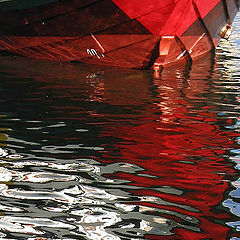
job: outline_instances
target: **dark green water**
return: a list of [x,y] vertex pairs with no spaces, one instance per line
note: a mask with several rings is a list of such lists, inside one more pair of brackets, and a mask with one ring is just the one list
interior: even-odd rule
[[190,66],[164,70],[158,78],[154,77],[151,71],[143,71],[97,67],[78,64],[64,64],[45,62],[19,57],[10,57],[2,56],[0,62],[0,239],[52,239],[131,240],[149,239],[166,240],[228,239],[235,240],[240,239],[240,182],[239,178],[240,162],[240,118],[239,113],[240,91],[240,50],[239,27],[240,19],[238,14],[235,24],[235,30],[229,41],[222,41],[214,59],[210,55]]

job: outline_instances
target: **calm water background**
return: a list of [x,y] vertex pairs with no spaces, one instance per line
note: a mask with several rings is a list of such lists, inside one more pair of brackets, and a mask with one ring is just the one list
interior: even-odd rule
[[133,240],[148,239],[167,240],[228,239],[235,240],[240,239],[240,147],[240,118],[239,113],[240,91],[240,14],[234,24],[235,30],[229,41],[222,41],[214,59],[209,56],[192,65],[181,68],[164,70],[159,78],[154,78],[151,71],[142,71],[96,67],[77,64],[63,64],[33,60],[20,57],[1,57],[0,66],[0,239],[54,239]]

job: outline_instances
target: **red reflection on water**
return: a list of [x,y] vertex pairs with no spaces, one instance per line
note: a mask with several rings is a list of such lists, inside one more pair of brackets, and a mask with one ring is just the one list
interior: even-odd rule
[[[123,162],[141,166],[144,170],[133,173],[121,172],[106,175],[107,178],[128,180],[126,184],[137,187],[137,190],[129,190],[132,196],[157,197],[169,204],[160,204],[153,201],[147,201],[129,202],[141,206],[147,206],[167,211],[161,212],[161,216],[180,224],[194,226],[195,230],[179,227],[172,228],[172,236],[147,235],[146,239],[185,239],[189,240],[204,239],[227,239],[231,235],[229,227],[225,224],[231,217],[230,213],[222,207],[221,203],[229,188],[228,177],[236,174],[232,164],[225,159],[224,155],[228,149],[234,148],[234,132],[224,130],[221,126],[231,124],[232,119],[221,119],[217,117],[218,107],[215,103],[222,100],[218,95],[212,91],[212,79],[217,77],[210,65],[208,70],[205,64],[196,64],[191,71],[185,71],[185,76],[182,70],[167,70],[163,72],[159,79],[153,79],[149,73],[137,72],[124,73],[107,71],[102,81],[99,73],[85,75],[86,82],[82,81],[81,71],[74,70],[70,67],[64,68],[64,75],[62,69],[53,70],[46,73],[44,80],[40,71],[34,72],[35,79],[40,74],[39,81],[47,81],[46,89],[49,93],[56,91],[53,95],[60,98],[59,105],[56,105],[56,100],[52,106],[50,101],[45,101],[55,112],[53,116],[56,119],[57,111],[61,111],[58,120],[82,120],[84,113],[84,120],[90,125],[99,125],[99,138],[108,139],[114,139],[111,143],[107,141],[105,153],[96,159],[100,162],[110,163],[115,162]],[[93,108],[87,112],[85,108],[78,105],[78,101],[83,101],[83,97],[87,97],[84,101],[106,103],[106,108]],[[176,214],[169,214],[168,211],[196,218],[200,223],[187,222]],[[169,192],[159,191],[159,187],[169,186],[177,191]],[[69,101],[76,101],[76,106]],[[52,118],[47,114],[46,119]],[[77,141],[80,136],[76,136]],[[65,81],[61,82],[62,77]]]
[[[225,225],[226,220],[231,217],[229,213],[221,208],[221,202],[229,186],[226,176],[234,176],[236,172],[233,167],[223,156],[227,150],[232,148],[235,144],[233,139],[235,134],[221,128],[220,123],[227,125],[233,120],[218,120],[215,99],[218,95],[211,91],[211,85],[208,79],[212,78],[210,69],[203,69],[197,65],[186,78],[175,72],[169,71],[159,79],[154,81],[153,99],[146,91],[149,86],[143,86],[144,80],[140,84],[144,92],[137,94],[132,94],[135,98],[122,95],[128,91],[128,84],[124,85],[127,89],[122,92],[118,82],[111,85],[105,84],[105,92],[104,97],[114,104],[114,99],[118,99],[117,94],[121,96],[121,105],[137,106],[139,101],[144,99],[147,103],[144,109],[139,110],[139,119],[128,120],[124,123],[120,120],[110,127],[106,127],[102,132],[102,136],[114,136],[120,139],[114,146],[114,150],[107,152],[101,161],[110,162],[125,162],[137,165],[145,169],[136,174],[119,172],[105,176],[115,179],[123,179],[128,181],[128,185],[136,186],[140,189],[129,191],[136,196],[151,196],[160,198],[166,202],[175,204],[161,205],[151,202],[135,202],[135,204],[167,210],[197,218],[200,223],[191,225],[197,226],[198,230],[192,230],[179,227],[172,230],[174,236],[165,236],[147,235],[146,239],[186,239],[190,240],[203,239],[227,239],[229,233],[229,227]],[[174,194],[161,192],[155,189],[162,186],[169,186],[182,191],[182,194]],[[184,220],[166,213],[160,216],[173,220],[183,224]],[[190,206],[198,211],[190,211],[173,205]],[[114,151],[118,153],[116,158]],[[118,89],[117,93],[112,90]]]

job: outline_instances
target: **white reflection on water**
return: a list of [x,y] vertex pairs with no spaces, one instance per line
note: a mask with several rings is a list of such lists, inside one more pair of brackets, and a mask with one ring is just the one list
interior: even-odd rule
[[[240,178],[236,181],[232,182],[232,184],[235,188],[235,190],[231,191],[229,194],[229,198],[224,201],[223,204],[224,207],[229,208],[230,212],[236,216],[240,217],[240,206],[239,202],[240,196]],[[240,170],[240,157],[239,152],[240,153],[239,149],[235,150],[232,150],[232,153],[238,153],[236,156],[230,158],[231,160],[237,164],[235,168],[238,168],[236,169]],[[228,222],[227,224],[233,228],[237,231],[240,232],[240,221],[236,221],[234,222]],[[234,240],[237,239],[236,237]]]
[[49,191],[28,191],[20,189],[8,189],[7,185],[3,186],[1,183],[0,196],[2,196],[10,198],[22,199],[35,200],[52,200],[58,202],[63,202],[71,204],[75,202],[75,198],[65,194],[66,190],[63,190],[59,192]]
[[[124,203],[121,201],[128,201],[129,196],[126,192],[120,190],[110,193],[106,190],[98,187],[94,187],[87,184],[87,179],[79,178],[78,172],[92,173],[95,179],[105,184],[122,184],[121,180],[112,180],[101,177],[102,172],[111,174],[117,171],[129,173],[134,173],[142,170],[142,168],[133,164],[123,163],[114,163],[103,166],[97,166],[93,159],[82,159],[82,162],[64,163],[58,163],[46,161],[27,161],[15,159],[8,160],[8,151],[2,150],[7,154],[2,158],[1,162],[5,167],[0,167],[0,179],[2,183],[0,186],[0,196],[10,199],[15,199],[35,201],[46,201],[51,204],[43,206],[39,209],[49,213],[68,213],[70,218],[65,218],[66,223],[53,220],[48,221],[47,219],[38,217],[32,222],[33,218],[23,216],[21,217],[3,216],[0,221],[0,228],[6,232],[45,235],[44,227],[61,228],[71,229],[74,235],[85,236],[89,239],[98,240],[106,239],[119,240],[119,237],[112,233],[112,228],[126,236],[130,235],[135,238],[137,236],[141,238],[147,233],[155,233],[167,235],[171,235],[171,229],[178,225],[183,228],[187,227],[165,218],[148,215],[148,212],[158,212],[157,208],[138,205],[139,203],[150,202],[158,204],[168,205],[168,203],[157,197],[149,196],[138,196],[138,204]],[[26,190],[18,187],[11,187],[11,183],[30,183],[45,184],[53,182],[57,183],[72,182],[76,185],[64,188],[62,185],[59,190],[53,189]],[[17,208],[13,209],[3,205],[0,211],[20,213],[26,211],[26,209]],[[26,167],[40,167],[44,168],[40,172],[32,171],[21,171]],[[170,188],[168,190],[159,188],[160,191],[176,194],[181,194],[181,192]],[[172,214],[186,220],[186,216],[168,211],[168,214]],[[65,175],[56,171],[72,172],[73,174]],[[186,206],[177,205],[180,208],[186,208]],[[68,145],[72,148],[77,147],[74,145]],[[49,172],[52,168],[55,172]],[[187,209],[193,212],[194,209]],[[110,205],[114,208],[109,208]],[[198,230],[193,227],[192,229]],[[14,170],[8,169],[13,168]]]
[[[66,223],[60,222],[57,220],[53,220],[37,217],[38,218],[4,216],[0,218],[0,229],[10,232],[30,234],[41,235],[45,233],[40,227],[63,228],[73,230],[74,234],[80,235],[84,234],[88,239],[97,240],[107,239],[120,240],[119,237],[109,231],[109,227],[119,224],[118,231],[128,234],[128,231],[132,231],[132,227],[135,227],[135,232],[131,232],[132,236],[142,236],[148,232],[156,232],[167,235],[171,235],[170,229],[177,224],[165,218],[153,216],[146,214],[149,211],[158,211],[155,208],[132,204],[121,203],[125,198],[127,201],[127,197],[119,196],[115,194],[111,194],[102,189],[86,185],[79,185],[59,191],[28,191],[21,189],[9,189],[8,184],[0,184],[0,196],[6,197],[9,199],[36,200],[51,200],[51,202],[61,203],[62,205],[52,207],[44,206],[41,208],[48,212],[60,213],[65,211],[69,212],[69,219],[65,219]],[[139,200],[145,202],[157,202],[162,200],[160,199],[148,196],[141,198],[140,196]],[[127,223],[123,221],[126,219],[136,219],[131,223]],[[8,209],[19,213],[22,209]],[[110,203],[117,208],[114,209],[109,208]],[[77,230],[73,228],[77,226]]]
[[115,212],[111,212],[107,211],[100,207],[94,207],[96,208],[83,209],[85,210],[72,212],[72,214],[75,214],[82,217],[80,221],[76,223],[78,225],[79,229],[80,232],[85,233],[88,239],[97,240],[120,240],[120,238],[111,234],[107,232],[105,228],[113,225],[118,222],[120,222],[123,220],[119,217],[121,216]]
[[75,179],[76,177],[70,175],[56,174],[46,173],[42,172],[40,173],[23,173],[21,177],[20,176],[14,181],[20,181],[36,183],[44,183],[52,181],[70,181]]
[[97,166],[91,164],[85,163],[79,162],[81,163],[65,163],[67,164],[62,163],[58,163],[44,162],[38,161],[34,162],[32,161],[28,161],[26,162],[13,162],[9,163],[10,165],[11,163],[14,168],[22,168],[26,166],[33,166],[44,167],[48,167],[57,170],[66,170],[72,172],[87,172],[98,173],[100,172],[100,168]]
[[[233,131],[236,133],[240,133],[239,102],[239,90],[240,76],[239,78],[240,66],[239,54],[240,48],[240,28],[239,24],[240,20],[240,14],[237,14],[236,20],[233,25],[234,27],[234,31],[232,35],[228,41],[222,41],[219,47],[222,49],[222,54],[230,58],[224,58],[224,71],[222,77],[218,83],[223,85],[219,87],[219,93],[220,93],[232,100],[232,104],[226,104],[225,109],[227,107],[232,110],[220,114],[234,120],[232,125],[226,126],[225,128]],[[240,198],[240,177],[238,180],[231,182],[232,186],[236,189],[229,193],[229,197],[223,202],[223,206],[229,209],[231,213],[240,218],[240,206],[239,202]],[[229,160],[236,164],[235,168],[240,171],[240,149],[235,148],[230,150],[230,155]],[[235,231],[240,232],[240,221],[236,221],[234,222],[227,222],[227,225],[231,226]],[[239,137],[236,137],[235,141],[239,146]],[[240,240],[236,236],[230,239],[233,240]]]
[[72,225],[57,221],[53,221],[49,219],[45,218],[38,218],[18,217],[2,216],[4,217],[0,217],[0,229],[4,230],[5,231],[22,233],[35,234],[39,235],[45,233],[41,231],[34,228],[35,227],[44,227],[42,226],[53,228],[63,228],[72,229],[76,228]]
[[19,172],[6,169],[7,168],[0,167],[0,182],[10,182],[12,179],[12,181],[21,182],[43,183],[51,181],[70,181],[75,179],[76,178],[75,176],[60,174],[41,172],[42,173],[36,172],[32,172],[34,173],[28,172]]
[[8,152],[4,149],[0,148],[0,157],[4,157],[8,155]]
[[[40,148],[44,151],[45,151],[49,152],[53,154],[66,153],[75,153],[73,152],[77,149],[81,149],[97,151],[103,151],[104,149],[105,148],[95,146],[91,147],[85,146],[82,145],[84,144],[81,144],[77,145],[73,145],[57,146],[53,146],[49,145],[47,146],[43,146]],[[36,150],[33,152],[37,152]],[[69,150],[72,149],[72,151]],[[38,151],[40,151],[39,149]]]
[[[77,225],[79,233],[84,234],[90,239],[98,240],[107,239],[111,239],[118,240],[119,238],[112,235],[104,229],[122,220],[121,219],[118,213],[105,210],[101,207],[90,207],[92,208],[71,211],[71,216],[81,216],[81,221],[73,221],[74,225],[68,224],[54,220],[42,218],[15,217],[7,216],[0,217],[0,229],[10,232],[32,234],[41,235],[45,232],[35,228],[37,227],[63,228],[74,229]],[[72,188],[66,189],[59,192],[55,191],[48,192],[40,191],[28,191],[12,189],[8,189],[7,184],[0,184],[0,196],[4,196],[10,198],[33,200],[52,200],[58,202],[67,203],[68,207],[64,206],[58,207],[60,208],[43,207],[44,210],[51,212],[61,212],[69,209],[72,203],[73,205],[87,203],[97,205],[104,205],[106,204],[102,199],[114,200],[118,197],[110,194],[103,190],[87,186],[76,186]],[[2,210],[7,210],[3,206]]]

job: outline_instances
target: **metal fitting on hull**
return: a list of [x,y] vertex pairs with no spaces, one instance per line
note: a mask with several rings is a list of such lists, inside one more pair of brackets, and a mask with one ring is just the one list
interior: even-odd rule
[[226,39],[227,40],[229,38],[233,31],[233,28],[228,24],[226,24],[221,30],[219,35],[221,36],[219,37]]

